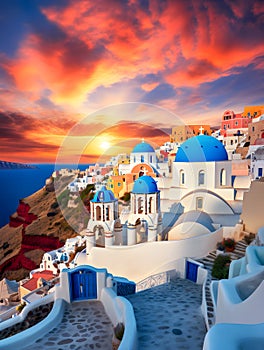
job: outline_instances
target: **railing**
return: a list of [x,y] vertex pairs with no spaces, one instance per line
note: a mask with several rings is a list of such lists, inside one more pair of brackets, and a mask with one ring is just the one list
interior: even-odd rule
[[148,277],[141,281],[137,283],[136,288],[136,292],[142,291],[150,288],[164,284],[170,282],[171,272],[175,270],[170,270],[172,271],[168,271],[156,274]]

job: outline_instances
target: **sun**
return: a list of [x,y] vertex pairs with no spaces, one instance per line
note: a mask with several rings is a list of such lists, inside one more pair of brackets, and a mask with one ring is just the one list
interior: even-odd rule
[[109,142],[105,141],[101,143],[100,146],[103,150],[105,150],[109,149],[111,145],[110,144]]

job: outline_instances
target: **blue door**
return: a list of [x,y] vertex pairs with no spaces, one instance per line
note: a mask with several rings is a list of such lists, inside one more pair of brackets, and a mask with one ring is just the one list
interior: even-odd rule
[[197,280],[197,273],[199,265],[196,264],[192,262],[188,261],[187,260],[186,273],[186,279],[188,279],[194,282],[198,281]]
[[83,270],[78,270],[70,274],[70,283],[71,301],[82,300],[92,299],[96,299],[97,297],[96,271],[95,271],[88,269],[81,269]]

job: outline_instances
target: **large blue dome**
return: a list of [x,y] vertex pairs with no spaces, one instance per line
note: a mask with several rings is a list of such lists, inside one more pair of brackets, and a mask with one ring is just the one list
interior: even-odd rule
[[224,161],[228,160],[228,155],[225,148],[222,143],[215,138],[210,136],[204,135],[199,135],[189,139],[182,143],[178,150],[176,154],[175,161],[178,162],[198,162],[219,161]]
[[151,176],[146,175],[139,177],[134,183],[132,193],[141,194],[147,194],[159,192],[156,182]]
[[117,200],[114,196],[113,192],[110,190],[106,190],[108,189],[104,186],[102,186],[102,188],[98,191],[96,193],[94,197],[91,201],[94,202],[111,202]]
[[132,153],[144,153],[155,152],[154,148],[149,144],[143,141],[142,142],[136,145],[133,150]]

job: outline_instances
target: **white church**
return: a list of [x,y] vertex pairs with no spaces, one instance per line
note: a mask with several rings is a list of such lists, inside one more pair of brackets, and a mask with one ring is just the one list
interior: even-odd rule
[[[132,246],[140,243],[167,240],[177,240],[211,233],[220,228],[222,222],[215,222],[211,217],[231,218],[234,222],[238,217],[234,211],[241,205],[241,201],[236,201],[236,192],[233,186],[232,169],[232,163],[228,158],[227,152],[221,142],[210,136],[200,134],[184,142],[179,148],[172,166],[172,174],[165,171],[166,175],[153,178],[144,172],[134,183],[130,200],[130,207],[125,209],[118,206],[118,201],[114,196],[112,191],[107,189],[103,186],[95,195],[91,203],[91,215],[86,232],[87,240],[87,254],[93,247]],[[120,164],[120,172],[129,172],[135,164],[146,164],[158,167],[157,161],[153,147],[144,141],[135,146],[130,157],[130,164]],[[175,205],[183,210],[175,213],[172,209]],[[168,163],[163,163],[162,169],[168,168]]]
[[123,210],[119,218],[118,207],[118,202],[111,190],[107,190],[104,185],[101,190],[97,191],[94,197],[91,201],[91,215],[86,232],[87,238],[87,253],[95,246],[99,246],[108,247],[114,245],[126,245],[130,246],[139,243],[160,240],[162,239],[162,217],[160,209],[160,192],[155,181],[151,176],[143,175],[135,181],[131,195],[131,203],[130,210]]
[[172,167],[172,177],[157,178],[158,186],[161,192],[161,203],[163,211],[166,211],[175,201],[180,202],[183,207],[185,212],[192,210],[200,210],[210,214],[233,214],[232,202],[235,201],[235,192],[232,182],[232,161],[228,161],[228,156],[225,148],[220,141],[210,136],[200,134],[199,136],[193,137],[182,143],[177,152]]

